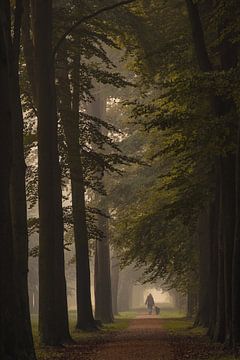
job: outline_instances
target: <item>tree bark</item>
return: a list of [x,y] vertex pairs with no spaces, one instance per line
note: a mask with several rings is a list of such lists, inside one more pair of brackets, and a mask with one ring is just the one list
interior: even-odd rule
[[112,258],[111,275],[112,293],[112,303],[113,315],[118,315],[118,294],[119,282],[119,278],[120,268],[119,261],[114,253],[113,254]]
[[198,310],[197,317],[195,321],[195,325],[199,325],[205,327],[209,326],[209,293],[210,285],[209,287],[210,271],[210,233],[209,214],[209,210],[205,210],[199,215],[198,230],[199,256],[199,305]]
[[234,244],[233,253],[232,274],[232,342],[234,349],[238,346],[240,342],[240,312],[239,308],[240,294],[240,121],[239,119],[238,130],[237,148],[236,163],[236,218],[235,229]]
[[52,0],[47,0],[43,2],[40,0],[33,0],[33,21],[35,52],[35,62],[37,93],[38,117],[38,165],[39,187],[39,216],[40,220],[39,237],[39,326],[41,341],[46,345],[58,345],[70,341],[67,306],[66,285],[64,270],[63,221],[62,204],[61,175],[59,161],[57,131],[57,120],[54,67],[52,53]]
[[141,308],[143,307],[145,301],[144,297],[144,293],[145,287],[143,285],[137,284],[133,287],[133,304],[132,304],[134,309]]
[[75,55],[74,61],[72,95],[71,92],[71,86],[69,80],[67,56],[67,52],[63,52],[60,58],[61,66],[61,70],[59,73],[59,93],[61,101],[59,107],[67,145],[68,159],[70,170],[72,198],[72,202],[74,229],[74,234],[76,257],[76,271],[77,319],[76,327],[83,330],[96,329],[96,324],[93,316],[92,307],[90,285],[89,245],[88,240],[86,213],[85,194],[84,177],[80,141],[79,119],[80,85],[79,73],[80,69],[80,61],[79,54]]
[[188,9],[189,18],[191,26],[193,41],[197,58],[198,64],[201,71],[206,72],[211,71],[212,69],[212,65],[210,60],[209,57],[206,46],[204,33],[200,16],[198,8],[198,4],[196,3],[192,0],[186,0],[187,9]]
[[0,2],[0,92],[1,96],[0,117],[0,165],[1,169],[0,176],[0,247],[0,303],[0,359],[16,360],[20,354],[17,348],[17,331],[15,327],[15,322],[17,318],[16,288],[14,278],[14,263],[13,242],[11,218],[10,207],[10,180],[12,161],[12,124],[10,98],[10,77],[9,51],[7,41],[9,37],[10,25],[8,21],[10,12],[9,2]]
[[[104,236],[101,241],[96,241],[95,250],[95,271],[94,275],[95,283],[94,281],[95,291],[95,318],[105,323],[109,323],[113,322],[112,299],[110,261],[109,231],[108,226],[108,220],[104,218],[99,216],[98,221],[99,228],[102,232]],[[105,120],[106,114],[106,98],[99,93],[94,95],[96,99],[88,105],[87,108],[88,115],[101,119]],[[99,198],[99,205],[102,210],[108,213],[107,205],[103,203],[106,201]]]
[[233,249],[234,240],[235,218],[235,166],[236,158],[235,154],[231,154],[226,157],[222,159],[223,173],[222,172],[223,184],[223,204],[224,202],[223,211],[223,220],[224,224],[223,233],[223,241],[224,263],[224,276],[225,298],[225,317],[226,321],[225,326],[225,341],[230,345],[232,341],[232,271]]
[[132,305],[132,294],[133,284],[131,276],[131,270],[127,268],[123,270],[120,274],[120,282],[118,296],[118,309],[120,312],[124,311],[128,311],[131,309]]
[[19,63],[20,41],[22,10],[22,0],[16,2],[15,14],[14,33],[13,42],[9,38],[12,55],[11,70],[11,101],[13,140],[13,156],[11,176],[11,211],[14,248],[15,276],[18,296],[18,315],[20,327],[18,329],[18,346],[28,359],[36,359],[34,348],[29,309],[28,284],[28,240],[27,217],[25,178],[25,166],[23,139],[23,117],[20,97],[19,76]]
[[210,264],[210,273],[211,275],[209,281],[209,294],[210,298],[209,300],[210,304],[209,311],[209,325],[208,334],[212,339],[213,337],[216,321],[216,313],[217,293],[217,289],[218,267],[218,258],[216,255],[218,252],[218,230],[219,216],[218,218],[219,212],[219,185],[216,180],[216,186],[215,190],[214,199],[210,205]]
[[102,232],[104,237],[101,241],[97,240],[95,250],[95,318],[100,321],[104,323],[112,323],[114,319],[113,317],[112,304],[112,291],[111,286],[110,263],[110,257],[109,238],[108,219],[99,216],[99,228]]
[[196,314],[197,309],[198,305],[198,300],[197,291],[196,293],[195,289],[189,289],[187,295],[187,317],[190,319],[194,318],[194,317]]
[[223,187],[222,180],[223,178],[222,173],[223,169],[222,168],[222,162],[219,160],[218,175],[220,183],[219,188],[219,205],[218,212],[219,210],[218,217],[218,240],[217,255],[218,259],[217,284],[217,291],[216,314],[216,320],[213,337],[215,341],[224,342],[225,338],[225,320],[226,322],[225,313],[225,290],[224,267],[224,248],[223,229],[224,225],[223,220],[224,222],[223,211]]
[[[234,150],[222,157],[222,171],[223,215],[223,220],[224,226],[223,231],[224,253],[224,264],[225,298],[225,316],[226,322],[225,337],[225,341],[228,345],[232,343],[232,297],[234,289],[232,285],[233,275],[233,262],[234,236],[236,217],[236,152]],[[220,115],[223,116],[230,115],[232,120],[227,123],[229,134],[226,140],[226,145],[231,142],[237,145],[237,139],[238,117],[235,103],[234,103],[233,99],[222,99],[220,109]],[[225,72],[236,67],[238,63],[238,46],[234,44],[227,37],[221,42],[220,51],[221,67]],[[226,18],[229,16],[231,18],[232,14],[228,14],[228,16],[220,19],[219,20],[219,32],[225,31],[225,29],[230,19]]]
[[[231,342],[232,322],[232,288],[232,266],[233,244],[233,232],[235,220],[235,152],[229,153],[221,156],[217,161],[220,165],[215,164],[218,169],[216,179],[216,187],[218,187],[218,181],[220,181],[219,193],[220,199],[219,203],[218,238],[218,284],[217,297],[212,296],[212,302],[215,298],[217,306],[217,311],[210,322],[210,327],[209,331],[216,340]],[[212,66],[209,58],[205,41],[204,34],[198,9],[198,5],[191,0],[186,0],[191,24],[194,44],[200,69],[204,72],[212,71]],[[223,70],[228,70],[235,67],[238,59],[237,52],[237,47],[225,38],[220,47],[220,54],[221,66]],[[235,111],[232,99],[227,100],[217,96],[213,96],[211,100],[212,109],[215,116],[223,117]],[[226,125],[230,134],[226,141],[226,145],[230,142],[236,143],[235,135],[236,131],[236,118],[231,122],[226,118]],[[220,32],[225,30],[227,22],[230,20],[221,18],[218,25]],[[212,276],[215,272],[211,272]],[[215,305],[211,304],[211,308]]]
[[24,9],[22,23],[22,41],[24,57],[26,62],[26,66],[31,89],[30,93],[31,93],[33,104],[36,108],[37,106],[36,81],[35,67],[34,60],[34,48],[33,39],[31,33],[32,33],[31,14],[30,0],[22,0],[23,2],[23,7]]

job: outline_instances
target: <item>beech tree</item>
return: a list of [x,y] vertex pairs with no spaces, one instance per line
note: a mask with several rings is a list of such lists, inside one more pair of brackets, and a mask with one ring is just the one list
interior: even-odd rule
[[39,193],[39,311],[39,329],[42,342],[46,345],[58,345],[70,341],[67,306],[66,287],[64,268],[64,256],[63,235],[64,237],[62,202],[61,175],[59,163],[57,129],[57,110],[56,101],[55,78],[52,44],[52,30],[53,24],[52,20],[53,6],[51,0],[44,2],[36,0],[33,3],[32,15],[33,19],[33,29],[35,42],[34,51],[36,82],[37,105],[38,117],[38,171]]
[[9,35],[10,28],[7,19],[10,10],[6,3],[1,3],[0,30],[1,55],[0,56],[0,78],[1,100],[0,114],[1,138],[0,145],[1,149],[0,156],[0,160],[2,168],[0,179],[1,183],[0,189],[1,193],[0,197],[1,201],[0,219],[1,245],[0,278],[1,293],[0,308],[0,328],[1,340],[0,353],[2,358],[7,357],[11,359],[16,358],[18,354],[17,347],[17,336],[15,326],[16,312],[11,310],[16,308],[16,287],[14,279],[13,238],[11,224],[10,201],[10,179],[12,160],[12,127],[10,97],[10,90],[9,71],[10,65],[8,61],[8,45],[6,41]]
[[[159,169],[161,163],[160,180],[153,187],[149,187],[145,203],[129,204],[129,212],[121,212],[117,221],[118,235],[116,241],[122,245],[123,259],[148,265],[147,278],[153,280],[159,277],[164,278],[170,286],[180,285],[181,291],[186,291],[191,304],[196,302],[192,298],[199,290],[199,306],[196,322],[208,326],[210,335],[213,339],[236,346],[238,333],[238,311],[236,305],[238,301],[238,263],[235,256],[238,248],[238,205],[236,205],[238,191],[237,172],[238,166],[237,137],[239,100],[235,92],[238,86],[234,79],[238,71],[239,26],[231,14],[239,11],[236,1],[225,2],[197,2],[188,0],[183,2],[162,3],[152,2],[155,13],[142,4],[139,7],[150,20],[151,25],[146,27],[144,39],[140,36],[135,38],[136,48],[128,50],[136,59],[133,69],[141,76],[142,93],[149,95],[139,101],[131,98],[129,103],[133,105],[133,116],[149,133],[150,156],[153,160],[152,165]],[[180,257],[174,255],[175,244],[184,250]],[[170,51],[160,52],[164,49],[164,43],[172,44]],[[172,261],[165,263],[166,257],[160,255],[167,252]],[[160,44],[156,51],[149,51],[154,43]],[[156,130],[163,142],[154,140]],[[164,15],[161,22],[154,17]],[[192,255],[188,258],[186,248]],[[212,40],[217,51],[213,51]],[[177,237],[173,235],[175,226]],[[128,233],[128,243],[124,242]]]
[[35,359],[29,311],[27,278],[28,268],[28,246],[25,185],[25,169],[23,145],[23,119],[20,96],[19,79],[18,71],[20,44],[22,1],[17,1],[14,7],[14,24],[11,23],[11,11],[10,2],[6,1],[1,6],[1,36],[0,40],[1,48],[1,91],[2,95],[1,110],[1,133],[3,137],[1,141],[1,161],[3,168],[1,179],[1,217],[0,226],[2,246],[1,271],[1,357],[11,359]]
[[86,214],[85,193],[84,175],[82,153],[80,142],[79,109],[80,107],[80,78],[79,80],[80,55],[76,51],[73,62],[73,73],[72,78],[73,90],[71,93],[71,85],[68,70],[67,53],[63,51],[63,57],[60,62],[62,70],[59,75],[59,89],[60,103],[59,107],[68,151],[68,160],[70,171],[72,198],[73,217],[74,225],[74,237],[76,253],[76,266],[77,318],[77,329],[92,329],[96,328],[95,322],[93,317],[90,290],[89,242],[88,235]]
[[[43,345],[57,346],[72,342],[69,330],[64,252],[70,236],[64,234],[72,226],[76,272],[77,330],[96,330],[99,322],[113,322],[113,314],[131,307],[133,287],[141,275],[141,283],[158,283],[172,293],[177,303],[186,303],[187,315],[195,320],[195,326],[204,326],[212,340],[221,342],[235,350],[240,346],[240,286],[239,191],[240,123],[239,71],[240,15],[239,1],[151,0],[95,1],[5,0],[0,3],[0,228],[0,357],[4,359],[35,359],[28,294],[28,238],[32,229],[39,232],[39,244],[30,253],[39,256],[39,325],[40,339]],[[91,298],[90,256],[94,253],[95,262],[95,319]],[[27,206],[38,206],[39,214],[28,221]]]
[[29,309],[28,282],[28,240],[27,217],[26,191],[25,182],[25,169],[26,169],[24,152],[23,127],[23,116],[21,102],[21,94],[19,80],[19,62],[21,42],[21,30],[23,7],[22,1],[16,1],[14,12],[13,39],[9,35],[9,47],[12,60],[10,63],[10,92],[13,139],[12,143],[13,147],[11,177],[11,189],[10,193],[11,203],[11,210],[12,226],[14,246],[15,278],[17,287],[18,299],[18,308],[20,328],[18,328],[18,345],[22,352],[25,353],[26,358],[34,359],[35,357],[32,334]]

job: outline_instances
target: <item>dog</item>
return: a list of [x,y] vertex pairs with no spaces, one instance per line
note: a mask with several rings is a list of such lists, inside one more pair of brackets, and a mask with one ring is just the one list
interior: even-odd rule
[[158,315],[160,314],[160,308],[157,306],[155,306],[155,310],[157,316]]

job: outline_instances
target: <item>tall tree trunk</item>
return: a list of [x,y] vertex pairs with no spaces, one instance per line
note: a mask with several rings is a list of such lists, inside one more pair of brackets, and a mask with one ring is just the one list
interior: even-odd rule
[[[225,315],[226,321],[225,340],[228,344],[232,344],[232,300],[233,288],[232,284],[233,262],[234,234],[235,228],[236,216],[236,151],[229,153],[222,158],[222,170],[223,214],[224,232],[223,230],[224,253],[225,303]],[[220,112],[220,116],[226,116],[232,118],[227,124],[229,132],[229,135],[226,140],[226,146],[229,143],[237,144],[238,115],[236,110],[236,106],[233,99],[225,99],[221,101]],[[220,50],[221,66],[224,71],[227,71],[236,67],[238,63],[238,46],[226,37],[221,43]],[[230,21],[231,21],[232,13],[230,13],[219,20],[219,31],[221,36],[222,31],[224,32]],[[238,8],[239,4],[236,5]]]
[[[37,105],[36,83],[36,79],[34,59],[34,46],[32,36],[31,15],[30,0],[22,0],[23,2],[23,7],[24,9],[22,23],[22,41],[24,57],[25,58],[28,77],[30,84],[30,94],[29,98],[32,98],[32,106],[36,107]],[[31,0],[31,1],[33,5],[33,0]]]
[[235,230],[234,243],[233,254],[232,275],[232,339],[233,347],[236,348],[240,343],[240,311],[239,307],[240,299],[240,120],[239,118],[238,129],[237,149],[236,162],[236,217]]
[[113,323],[112,298],[111,280],[110,269],[110,257],[108,219],[99,216],[99,228],[103,234],[103,238],[101,241],[97,240],[95,250],[95,318],[100,321],[104,323]]
[[[95,318],[105,323],[109,323],[113,322],[112,299],[110,261],[109,231],[108,228],[108,220],[102,217],[99,217],[98,222],[100,230],[102,230],[104,237],[101,241],[96,241],[95,252],[95,272],[94,276],[95,282]],[[95,100],[87,106],[88,115],[105,120],[106,114],[106,98],[99,93],[94,95],[95,96]],[[102,210],[108,213],[107,205],[104,204],[104,200],[99,199],[100,208],[102,203]]]
[[198,4],[195,1],[191,0],[185,0],[187,6],[192,33],[193,41],[197,58],[198,63],[200,70],[204,72],[208,72],[212,70],[212,66],[208,53],[205,41],[205,38],[201,20],[198,8]]
[[[233,243],[233,231],[235,220],[235,159],[235,153],[228,153],[219,159],[220,164],[217,181],[220,180],[220,208],[218,249],[218,283],[217,302],[216,325],[215,331],[210,330],[214,335],[215,339],[223,341],[231,342],[232,320],[232,265]],[[200,70],[210,72],[212,68],[207,51],[201,21],[198,10],[198,5],[191,0],[186,0],[192,29],[193,38]],[[222,42],[220,49],[220,55],[221,65],[223,70],[228,70],[236,66],[238,58],[236,45],[229,41],[226,37]],[[222,117],[235,112],[235,107],[232,100],[227,100],[217,96],[213,96],[211,103],[213,112],[217,117]],[[225,121],[230,134],[226,142],[231,142],[236,143],[235,137],[236,129],[236,120],[233,116],[233,120],[231,123],[227,118]],[[224,18],[219,19],[219,31],[224,33],[227,24],[232,15],[228,13],[229,19],[226,19],[224,13]]]
[[[216,264],[217,254],[221,254],[218,248],[218,237],[219,231],[217,230],[220,226],[219,221],[219,190],[218,183],[219,179],[216,175],[216,170],[215,170],[215,182],[216,190],[214,203],[210,207],[210,221],[211,231],[210,242],[211,240],[210,248],[211,253],[210,260],[211,258],[210,269],[210,302],[209,325],[209,334],[212,338],[215,332],[216,318],[217,314],[216,310],[218,298],[217,296],[218,292],[216,284],[220,284],[218,275],[218,269],[221,269],[221,265],[217,262]],[[192,0],[186,0],[186,3],[191,27],[193,42],[199,67],[202,72],[210,72],[213,68],[208,53],[206,45],[204,33],[197,3]],[[211,100],[212,110],[216,115],[216,108],[218,105],[218,100],[214,96]],[[219,168],[218,167],[216,159],[215,169]]]
[[20,359],[17,349],[17,331],[15,325],[17,318],[16,290],[14,278],[14,265],[13,242],[10,206],[10,178],[12,162],[12,125],[10,99],[9,66],[9,57],[8,46],[6,40],[10,31],[10,25],[8,21],[9,18],[10,8],[8,1],[0,3],[0,92],[1,96],[0,117],[0,165],[1,169],[0,176],[0,263],[0,337],[0,358],[12,360]]
[[210,212],[209,216],[210,226],[210,268],[209,289],[209,326],[208,335],[213,338],[216,321],[216,313],[217,293],[217,289],[218,267],[218,258],[216,255],[218,252],[218,234],[219,212],[219,186],[216,186],[214,197],[214,199],[210,205]]
[[119,261],[114,253],[114,251],[112,256],[111,263],[111,276],[112,294],[112,303],[113,315],[118,315],[118,294],[119,282],[119,278],[120,268]]
[[132,305],[132,296],[133,284],[131,276],[131,269],[127,268],[120,272],[120,282],[118,294],[118,310],[122,312],[123,311],[127,311],[131,309]]
[[79,119],[80,85],[79,70],[80,72],[80,61],[79,54],[76,54],[74,59],[73,80],[73,92],[71,95],[71,86],[69,80],[67,54],[63,48],[60,60],[62,68],[59,74],[59,93],[61,101],[59,107],[67,145],[71,181],[74,234],[76,257],[76,281],[77,309],[77,328],[82,330],[95,329],[96,326],[92,310],[90,283],[89,248],[88,239],[86,213],[85,194],[84,177],[80,141]]
[[11,177],[11,209],[14,249],[15,275],[18,297],[18,314],[20,326],[18,330],[18,346],[25,355],[27,359],[36,359],[35,355],[33,341],[30,317],[29,308],[28,285],[28,241],[27,218],[26,198],[25,179],[25,167],[23,139],[23,116],[20,98],[19,77],[19,63],[20,41],[22,6],[22,1],[18,0],[16,3],[15,15],[14,34],[13,43],[10,44],[13,60],[11,64],[11,101],[13,132],[13,159]]
[[144,291],[145,289],[143,285],[135,285],[133,288],[133,304],[132,304],[134,309],[138,308],[142,308],[144,304],[145,301],[144,296]]
[[210,285],[209,287],[210,270],[209,265],[210,267],[210,233],[209,214],[209,210],[205,210],[199,215],[198,230],[199,256],[199,296],[198,294],[199,300],[199,304],[197,317],[195,321],[195,325],[198,325],[206,327],[209,325],[209,293]]
[[38,118],[38,154],[39,188],[39,216],[40,220],[39,239],[39,326],[41,341],[47,345],[57,345],[70,341],[70,336],[69,331],[67,306],[66,285],[64,269],[63,222],[62,204],[61,175],[59,163],[57,132],[57,119],[55,85],[55,78],[52,51],[52,0],[33,0],[33,12],[35,51],[36,76],[37,94]]
[[[78,128],[76,132],[79,136],[76,144],[78,144],[78,152],[76,153],[78,157],[78,166],[71,170],[71,174],[73,194],[73,201],[75,204],[74,208],[78,211],[74,214],[75,219],[75,227],[77,221],[79,223],[78,234],[77,238],[75,239],[76,253],[77,279],[77,299],[78,309],[77,328],[82,329],[94,329],[96,326],[93,316],[91,299],[90,276],[89,251],[88,235],[86,213],[85,192],[84,175],[81,150],[80,144],[79,121],[80,91],[80,56],[78,52],[74,57],[73,80],[73,95],[72,106],[73,116],[75,124]],[[77,175],[77,182],[73,175]],[[79,172],[75,173],[76,169]]]
[[223,172],[222,176],[223,180],[223,204],[224,202],[223,211],[223,220],[224,224],[223,233],[223,241],[224,263],[224,276],[225,298],[225,317],[226,321],[225,326],[226,326],[225,333],[225,341],[229,344],[231,343],[232,331],[232,270],[233,248],[234,239],[235,219],[235,158],[236,158],[235,154],[231,154],[226,157],[222,159]]
[[225,292],[224,269],[224,247],[223,230],[224,226],[223,221],[224,220],[223,213],[223,189],[222,178],[223,180],[222,171],[223,171],[222,167],[222,163],[223,162],[219,161],[219,171],[218,171],[220,183],[219,190],[219,198],[218,231],[218,245],[217,249],[218,265],[217,288],[216,316],[216,320],[214,332],[213,337],[215,341],[224,342],[225,336]]
[[188,290],[187,299],[187,317],[190,319],[192,319],[194,316],[196,312],[196,294],[190,289]]
[[[233,152],[223,156],[222,161],[223,209],[224,221],[224,264],[225,286],[225,306],[226,330],[225,341],[229,344],[235,343],[233,332],[236,334],[233,323],[234,316],[240,312],[235,302],[239,303],[240,298],[238,294],[235,300],[236,291],[238,286],[235,282],[235,274],[238,278],[238,275],[240,268],[236,268],[235,255],[238,257],[234,250],[237,238],[234,239],[235,225],[237,228],[237,214],[238,208],[236,203],[237,201],[236,189],[238,180],[236,170],[238,166],[238,161],[236,153]],[[233,69],[238,65],[238,45],[232,42],[229,38],[231,34],[225,34],[225,30],[230,24],[232,17],[232,12],[228,11],[219,20],[219,35],[224,34],[224,38],[221,43],[220,48],[221,67],[225,71]],[[226,140],[226,145],[229,143],[237,144],[238,140],[236,136],[239,119],[234,101],[231,99],[225,99],[221,102],[220,111],[221,116],[227,116],[229,119],[227,124],[229,132],[229,135]],[[239,6],[238,2],[236,2],[237,9]]]

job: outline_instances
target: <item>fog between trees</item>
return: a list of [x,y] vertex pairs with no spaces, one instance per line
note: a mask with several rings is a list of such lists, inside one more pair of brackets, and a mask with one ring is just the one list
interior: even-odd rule
[[75,297],[76,330],[97,331],[102,323],[111,323],[119,312],[143,305],[146,288],[158,288],[168,293],[175,305],[195,320],[195,326],[206,326],[210,338],[236,350],[240,341],[240,306],[239,167],[240,138],[239,113],[239,1],[148,0],[102,1],[4,0],[0,2],[0,289],[0,359],[36,360],[30,314],[37,314],[40,340],[43,347],[74,343],[69,328],[69,300]]

